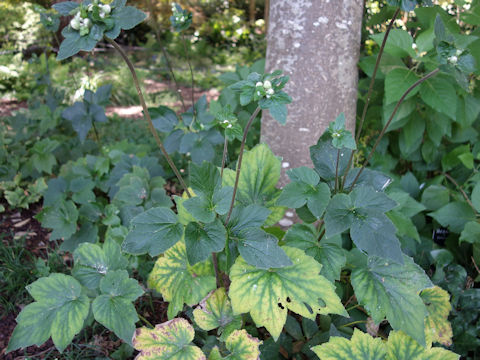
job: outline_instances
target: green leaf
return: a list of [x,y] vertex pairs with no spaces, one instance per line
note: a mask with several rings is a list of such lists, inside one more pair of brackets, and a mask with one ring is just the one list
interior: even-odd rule
[[355,328],[351,340],[343,337],[331,337],[327,343],[313,347],[312,351],[319,356],[320,360],[385,360],[386,350],[385,345],[380,338],[374,338],[370,335]]
[[156,290],[161,293],[165,301],[170,302],[168,309],[168,316],[171,320],[177,313],[183,309],[183,304],[185,303],[190,306],[196,305],[212,290],[216,288],[216,281],[212,264],[210,260],[191,266],[188,262],[185,246],[182,241],[177,244],[165,252],[164,256],[159,258],[156,262],[154,267],[148,278],[148,286]]
[[[384,49],[385,53],[393,56],[402,58],[407,56],[414,57],[416,56],[415,52],[412,47],[413,43],[413,38],[407,31],[399,29],[392,29],[390,33]],[[386,33],[380,33],[371,36],[372,39],[380,46]]]
[[176,318],[164,323],[156,325],[154,329],[149,329],[144,327],[136,330],[133,340],[133,347],[141,352],[136,359],[141,360],[198,360],[205,360],[206,358],[200,348],[192,344],[194,337],[194,330],[187,320],[180,318]]
[[452,202],[437,210],[428,214],[444,227],[448,227],[450,231],[460,234],[464,228],[465,224],[470,221],[475,221],[475,214],[470,206],[465,202]]
[[480,243],[480,223],[475,221],[471,221],[466,223],[464,228],[461,233],[459,240],[460,244],[462,242],[467,242],[473,244],[475,244]]
[[270,106],[269,107],[270,115],[282,125],[285,125],[287,120],[288,110],[286,104],[278,104],[274,103],[274,105]]
[[246,330],[242,329],[243,330],[235,330],[227,339],[225,343],[226,348],[231,352],[225,359],[238,360],[256,360],[260,359],[260,350],[259,348],[262,343],[263,342],[250,335]]
[[450,197],[448,189],[443,186],[439,185],[431,185],[425,189],[422,195],[421,200],[422,204],[425,205],[426,209],[434,211],[448,204]]
[[344,174],[348,164],[351,153],[351,149],[338,149],[333,146],[331,139],[325,137],[325,135],[319,139],[318,143],[310,148],[310,156],[315,168],[315,171],[319,174],[321,178],[328,182],[334,182],[337,171],[337,158],[339,158],[338,169],[338,174]]
[[148,253],[152,256],[157,256],[170,248],[178,242],[183,237],[183,227],[178,221],[177,215],[167,208],[160,207],[150,209],[143,213],[133,218],[131,222],[133,228],[128,234],[122,245],[122,250],[128,253],[138,255]]
[[186,228],[184,234],[187,256],[189,263],[193,265],[197,263],[208,259],[213,252],[217,253],[223,250],[225,246],[227,234],[223,224],[218,218],[215,221],[209,224],[202,225],[198,223],[194,222],[189,223]]
[[334,122],[331,122],[327,131],[330,135],[332,139],[332,145],[337,149],[348,148],[346,149],[356,150],[356,143],[354,137],[350,131],[345,130],[345,117],[344,113],[341,113]]
[[400,7],[402,10],[407,11],[411,11],[415,9],[416,5],[423,6],[431,6],[433,5],[432,0],[387,0],[387,3],[392,6]]
[[414,239],[420,243],[420,236],[416,227],[412,221],[410,217],[398,211],[395,210],[388,213],[387,216],[392,222],[396,228],[396,234],[400,236],[407,236]]
[[284,251],[278,244],[278,239],[274,236],[265,232],[264,230],[252,227],[239,231],[234,231],[231,238],[236,243],[239,253],[248,264],[260,269],[279,268],[292,265],[292,263]]
[[242,324],[242,316],[234,316],[230,301],[224,288],[219,288],[212,293],[205,299],[203,299],[193,312],[194,319],[197,325],[203,330],[208,331],[218,328],[217,334],[221,335],[220,339],[225,340],[233,331],[241,328]]
[[478,182],[473,189],[471,196],[471,199],[472,203],[477,211],[480,212],[480,182]]
[[50,228],[54,231],[50,234],[50,240],[55,240],[64,238],[67,239],[75,233],[77,227],[78,211],[74,203],[70,200],[66,201],[62,199],[55,204],[54,206],[46,208],[41,214],[41,222],[43,227]]
[[289,170],[287,173],[292,181],[284,187],[277,201],[277,204],[293,208],[299,208],[307,204],[308,209],[317,217],[320,218],[325,210],[330,199],[330,190],[327,184],[323,183],[324,182],[319,183],[320,178],[316,172],[309,168],[303,167],[301,168]]
[[52,274],[48,277],[42,278],[27,286],[27,290],[36,301],[25,307],[17,317],[17,325],[11,337],[7,348],[7,352],[26,347],[34,344],[39,346],[51,336],[56,348],[61,352],[70,344],[76,334],[80,332],[89,313],[90,301],[87,296],[83,294],[81,285],[73,277],[62,274]]
[[210,223],[215,220],[216,215],[214,211],[214,206],[211,201],[203,195],[199,196],[195,196],[184,201],[183,204],[184,208],[197,220],[204,223]]
[[404,264],[390,263],[384,259],[376,257],[369,257],[367,264],[362,267],[353,268],[351,276],[351,282],[358,300],[366,309],[377,325],[386,317],[393,329],[404,331],[415,339],[421,344],[425,344],[424,321],[426,313],[426,308],[418,293],[425,288],[433,286],[425,272],[408,257],[404,256]]
[[79,4],[73,1],[65,1],[63,2],[57,3],[52,5],[52,7],[62,15],[65,16],[69,15],[71,11],[79,7]]
[[131,303],[143,294],[143,290],[135,279],[129,278],[127,270],[117,270],[115,271],[110,271],[101,279],[100,284],[101,295],[95,298],[92,304],[92,309],[95,319],[114,333],[125,342],[132,345],[132,340],[135,330],[135,323],[139,320],[135,308],[135,306]]
[[298,249],[285,247],[285,252],[293,262],[292,266],[275,269],[263,270],[247,264],[242,257],[238,257],[230,272],[231,284],[229,293],[232,303],[234,314],[240,314],[249,312],[257,327],[264,326],[276,341],[279,337],[286,320],[288,309],[310,319],[314,319],[317,314],[324,314],[333,313],[345,316],[347,314],[335,292],[334,285],[320,275],[321,265]]
[[80,244],[74,252],[74,267],[71,274],[84,286],[90,289],[96,289],[99,285],[101,281],[109,271],[125,269],[128,262],[121,254],[120,245],[111,240],[104,243],[103,250],[99,245],[88,243]]
[[154,127],[161,132],[165,132],[165,133],[173,131],[175,127],[178,123],[178,119],[176,113],[171,109],[165,106],[159,106],[155,108],[149,108],[150,113]]
[[384,213],[394,208],[397,204],[382,192],[375,191],[372,187],[366,186],[359,186],[354,189],[350,195],[342,194],[335,195],[328,206],[324,218],[326,230],[326,236],[330,238],[350,228],[350,236],[357,247],[361,250],[366,252],[370,255],[374,255],[389,259],[400,263],[404,262],[399,242],[395,235],[396,231],[395,227]]
[[311,225],[299,224],[294,224],[288,231],[285,236],[284,241],[287,246],[293,247],[304,250],[307,255],[311,256],[323,266],[319,274],[322,275],[332,282],[339,280],[342,267],[346,264],[346,256],[343,249],[339,246],[324,239],[320,242],[318,241],[319,235],[315,228]]
[[427,346],[431,346],[432,342],[438,342],[445,346],[451,346],[453,334],[451,325],[448,319],[449,314],[452,308],[450,301],[450,295],[440,287],[436,286],[432,288],[424,289],[420,294],[421,297],[426,306],[428,313],[427,317],[425,319],[425,333]]
[[434,77],[423,82],[420,86],[420,96],[424,102],[435,110],[448,116],[455,121],[457,108],[457,96],[455,88],[450,80],[446,79],[447,78]]
[[[255,204],[266,207],[272,211],[272,215],[268,220],[266,226],[272,225],[282,218],[277,211],[279,208],[275,206],[276,199],[280,192],[275,186],[278,182],[280,178],[281,168],[281,162],[273,153],[266,144],[261,144],[256,146],[251,150],[244,153],[236,200],[237,204],[241,204],[247,206],[251,204]],[[223,185],[233,187],[235,183],[235,171],[228,169],[224,169]]]
[[131,6],[122,6],[116,8],[112,11],[111,18],[114,19],[115,23],[113,28],[105,33],[105,36],[114,39],[118,37],[120,33],[120,30],[128,30],[133,28],[137,25],[144,21],[147,15],[143,12]]

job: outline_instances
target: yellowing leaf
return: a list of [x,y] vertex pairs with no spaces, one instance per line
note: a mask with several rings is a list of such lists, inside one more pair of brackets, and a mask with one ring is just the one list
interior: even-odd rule
[[258,269],[246,263],[242,257],[238,257],[230,272],[231,284],[229,292],[234,314],[249,313],[258,327],[265,326],[275,340],[278,338],[286,321],[287,311],[290,310],[310,319],[314,319],[317,314],[327,314],[332,313],[346,316],[347,314],[335,292],[335,285],[319,274],[322,266],[311,257],[306,255],[303,251],[295,248],[283,247],[284,251],[294,264],[284,268]]
[[357,329],[355,329],[352,338],[349,340],[342,337],[331,337],[329,342],[313,347],[312,350],[318,355],[321,360],[381,360],[385,359],[386,351],[385,345],[380,338],[376,339],[366,333],[364,333]]
[[425,332],[427,345],[431,345],[433,341],[449,347],[452,343],[452,338],[453,334],[451,325],[448,319],[449,312],[451,311],[450,296],[448,292],[437,286],[423,290],[420,295],[426,306],[429,315],[425,319]]
[[352,338],[349,340],[342,337],[331,337],[328,343],[313,347],[312,350],[319,356],[320,360],[459,360],[459,355],[442,348],[424,348],[417,342],[403,332],[399,331],[394,331],[390,332],[388,340],[385,342],[378,338],[374,338],[370,335],[355,328]]
[[135,360],[165,360],[169,359],[174,360],[207,360],[201,349],[191,343],[194,337],[194,330],[187,320],[180,318],[176,318],[167,322],[156,325],[154,329],[142,328],[137,329],[133,338],[133,347],[140,351]]
[[168,313],[169,320],[175,317],[177,313],[183,309],[183,304],[185,303],[190,306],[196,305],[212,290],[216,288],[216,282],[213,267],[210,260],[198,263],[193,266],[189,265],[187,258],[185,246],[183,242],[178,242],[177,244],[165,252],[164,256],[158,259],[148,279],[148,286],[160,292],[165,300],[169,302]]
[[195,321],[201,329],[208,331],[219,328],[219,333],[222,333],[221,340],[225,339],[233,330],[240,329],[242,324],[242,320],[240,316],[234,316],[230,301],[227,296],[226,292],[224,288],[219,288],[200,303],[198,307],[193,312]]
[[228,359],[235,360],[258,360],[260,355],[259,347],[263,342],[255,338],[248,334],[246,330],[242,329],[243,330],[236,330],[227,338],[226,343],[226,347],[231,353],[228,357]]

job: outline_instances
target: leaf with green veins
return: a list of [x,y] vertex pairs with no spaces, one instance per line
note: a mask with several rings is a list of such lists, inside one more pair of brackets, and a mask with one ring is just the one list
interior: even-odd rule
[[256,338],[250,335],[245,329],[233,331],[230,335],[226,340],[225,345],[227,349],[231,352],[225,359],[234,360],[258,360],[260,357],[260,352],[259,347],[263,342]]
[[[412,48],[413,40],[412,36],[406,30],[398,29],[392,29],[389,35],[388,40],[385,46],[385,53],[393,56],[403,58],[408,56],[412,57],[416,56],[415,52]],[[371,35],[371,38],[380,46],[386,33],[380,33],[378,34]]]
[[216,287],[216,281],[212,264],[210,260],[205,261],[192,266],[188,263],[187,255],[185,246],[183,242],[178,242],[177,244],[165,252],[164,256],[159,258],[156,262],[154,267],[148,278],[148,286],[161,293],[165,301],[170,302],[168,310],[168,315],[170,319],[183,309],[183,304],[185,303],[190,306],[196,305],[212,290]]
[[173,131],[175,127],[178,123],[178,118],[175,112],[171,109],[165,106],[160,106],[153,108],[148,109],[150,113],[154,127],[161,132],[167,133]]
[[8,352],[35,344],[39,346],[51,336],[56,348],[61,352],[70,344],[74,336],[84,327],[84,322],[88,315],[90,306],[90,300],[83,292],[80,283],[72,277],[64,274],[52,274],[48,277],[42,278],[27,286],[27,289],[35,301],[25,307],[17,317],[17,325],[11,337],[7,348]]
[[226,215],[229,210],[233,193],[233,188],[231,187],[222,187],[222,188],[215,192],[213,197],[213,201],[215,212],[220,215]]
[[472,244],[476,244],[480,243],[480,223],[475,221],[471,221],[466,223],[464,228],[461,233],[459,240],[460,244],[462,242],[467,242]]
[[402,10],[407,11],[411,11],[415,9],[416,5],[421,6],[432,6],[433,4],[431,0],[387,0],[388,4],[392,6],[400,7]]
[[229,336],[232,331],[242,328],[242,316],[234,316],[230,301],[224,288],[219,288],[202,300],[199,305],[193,312],[195,321],[201,329],[208,331],[218,328],[218,334],[222,334],[220,338],[223,341]]
[[[179,223],[186,226],[189,222],[195,222],[195,218],[186,210],[183,204],[188,198],[188,196],[185,191],[181,197],[176,195],[172,196],[175,203],[177,210],[177,214]],[[195,194],[189,189],[193,197]]]
[[475,221],[475,214],[470,206],[465,202],[457,202],[451,202],[437,210],[433,212],[427,214],[436,220],[441,225],[448,228],[451,231],[455,233],[460,233],[463,231],[465,224],[471,221]]
[[341,113],[334,122],[330,123],[327,131],[330,135],[332,139],[332,145],[337,149],[348,148],[346,149],[356,150],[356,143],[350,131],[345,130],[345,117],[344,113]]
[[[386,76],[385,83],[385,105],[393,103],[397,103],[403,95],[419,78],[412,70],[405,68],[397,68],[388,72]],[[406,99],[407,99],[415,95],[419,91],[419,87],[415,87],[407,96]]]
[[[236,196],[236,203],[246,206],[253,204],[259,205],[268,208],[272,211],[271,215],[267,222],[266,226],[272,225],[282,218],[283,213],[276,212],[279,208],[275,203],[280,190],[275,187],[280,178],[281,168],[281,161],[273,153],[266,144],[259,144],[249,151],[245,152],[243,157],[242,168],[240,175],[238,189]],[[235,183],[236,172],[230,169],[225,169],[223,177],[223,185],[233,187]]]
[[234,231],[231,237],[236,243],[239,253],[247,263],[260,269],[279,268],[292,265],[290,258],[285,253],[283,249],[278,244],[278,239],[274,236],[265,232],[264,230],[257,228],[247,228],[240,231]]
[[52,173],[53,166],[57,165],[57,161],[55,157],[52,153],[60,144],[58,141],[46,138],[35,143],[31,150],[32,155],[30,160],[34,168],[39,172],[44,172],[50,174]]
[[264,207],[252,204],[245,207],[241,206],[237,206],[233,209],[230,220],[228,224],[228,228],[232,229],[233,232],[238,232],[245,229],[250,228],[257,228],[263,226],[270,214],[270,210]]
[[386,348],[381,338],[374,338],[370,335],[355,328],[351,339],[334,336],[326,343],[313,347],[312,351],[319,356],[320,360],[385,360]]
[[242,257],[238,257],[230,272],[230,277],[232,281],[229,292],[232,303],[234,314],[240,314],[249,312],[257,327],[265,326],[274,339],[277,340],[285,323],[288,309],[310,319],[315,318],[317,314],[326,314],[333,313],[346,316],[347,314],[335,292],[335,286],[325,278],[319,274],[322,266],[311,257],[306,255],[302,250],[289,247],[283,247],[285,252],[293,262],[292,266],[276,269],[263,270],[247,264]]
[[133,347],[141,353],[135,358],[139,360],[207,360],[200,348],[192,344],[194,337],[194,330],[187,320],[180,318],[176,318],[164,323],[156,325],[154,329],[142,328],[137,329],[133,338]]
[[401,331],[392,331],[389,335],[388,341],[386,345],[387,349],[387,360],[458,360],[460,356],[452,352],[442,348],[425,348],[405,333]]
[[312,350],[319,356],[320,360],[458,360],[459,356],[450,351],[440,348],[425,348],[420,345],[410,337],[401,331],[391,331],[387,342],[383,342],[380,338],[374,338],[370,335],[355,328],[351,340],[343,337],[334,336],[326,343],[313,347]]
[[193,163],[190,164],[190,186],[197,195],[203,194],[207,199],[212,199],[213,195],[221,186],[222,179],[221,179],[219,170],[216,166],[209,162],[204,161],[201,165],[197,165]]
[[95,289],[99,286],[100,282],[109,271],[125,269],[128,263],[126,259],[121,254],[120,246],[112,240],[104,242],[103,249],[98,245],[89,243],[80,244],[74,252],[74,267],[71,274],[84,286],[90,289]]
[[346,256],[344,250],[336,244],[330,243],[324,239],[318,241],[319,235],[315,228],[311,225],[299,224],[294,224],[287,232],[284,239],[285,245],[288,246],[298,248],[304,250],[307,255],[311,256],[323,266],[319,274],[333,282],[340,279],[341,270],[346,263]]
[[52,206],[43,210],[40,216],[41,222],[43,227],[50,228],[54,231],[50,234],[50,240],[55,240],[64,238],[67,239],[75,233],[77,228],[77,221],[79,213],[73,201],[61,199]]
[[133,227],[125,239],[122,245],[122,250],[128,253],[138,255],[148,253],[152,256],[157,256],[173,246],[182,238],[184,229],[182,225],[178,221],[177,215],[171,209],[159,207],[150,209],[138,215],[132,219],[131,223]]
[[136,279],[129,278],[127,270],[110,271],[100,280],[100,287],[101,295],[97,296],[92,304],[93,315],[97,321],[112,331],[120,338],[127,343],[132,345],[132,337],[135,331],[135,323],[139,320],[133,302],[144,293]]
[[418,202],[406,192],[397,190],[393,190],[395,191],[388,192],[388,197],[397,203],[397,206],[394,207],[393,210],[400,212],[409,218],[414,216],[420,212],[426,210],[426,208],[423,204]]
[[185,230],[184,236],[188,261],[193,265],[199,262],[207,260],[212,253],[216,253],[222,251],[225,246],[227,234],[223,224],[218,218],[215,221],[204,225],[194,222],[188,224]]
[[451,346],[453,334],[451,325],[448,319],[449,314],[452,308],[450,301],[450,295],[446,291],[436,285],[436,287],[424,289],[420,294],[421,297],[426,306],[428,314],[425,320],[425,333],[427,346],[431,346],[432,342],[438,342],[445,346]]
[[425,345],[424,321],[426,313],[426,308],[418,293],[424,289],[433,286],[425,272],[408,257],[404,255],[404,264],[391,263],[378,257],[370,257],[366,265],[352,269],[351,279],[353,287],[359,303],[363,305],[377,325],[386,317],[393,329],[404,331],[420,343]]
[[320,180],[320,178],[318,174],[313,169],[306,167],[301,167],[297,168],[291,169],[287,171],[287,174],[292,182],[303,182],[310,185],[314,186],[318,184]]

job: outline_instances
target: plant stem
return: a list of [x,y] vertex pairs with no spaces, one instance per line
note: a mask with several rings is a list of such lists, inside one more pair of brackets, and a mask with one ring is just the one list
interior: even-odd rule
[[140,319],[148,326],[152,328],[154,328],[154,326],[144,317],[140,314],[137,314]]
[[447,173],[442,172],[436,172],[445,176],[449,181],[453,183],[462,194],[468,204],[473,210],[475,214],[479,214],[478,213],[475,207],[471,201],[468,196],[465,192],[452,176]]
[[144,113],[146,119],[150,130],[157,144],[180,183],[186,192],[190,199],[191,195],[180,173],[165,149],[162,142],[157,133],[155,129],[144,98],[137,75],[133,63],[129,59],[127,55],[121,47],[113,40],[107,37],[105,37],[108,42],[117,50],[126,63],[131,73]]
[[218,265],[217,257],[215,252],[212,252],[212,261],[214,266],[216,281],[217,288],[218,288],[222,287],[221,282],[223,282],[223,280],[220,273]]
[[237,192],[240,175],[244,149],[247,135],[252,124],[254,120],[260,111],[260,107],[257,107],[253,114],[251,116],[245,128],[241,144],[239,157],[237,164],[235,184],[234,185],[232,198],[229,211],[225,222],[225,226],[227,225],[230,219],[231,214],[233,210],[236,194]]
[[338,149],[337,152],[336,165],[335,182],[335,191],[339,190],[338,189],[338,171],[339,165],[340,153],[340,149]]
[[95,125],[95,123],[96,122],[92,121],[92,125],[94,132],[96,140],[99,145],[101,145],[101,143],[99,135]]
[[[357,144],[363,127],[367,112],[370,102],[374,84],[376,79],[377,72],[379,68],[380,63],[386,44],[388,38],[391,30],[398,15],[400,11],[399,7],[394,14],[388,26],[377,56],[376,62],[372,76],[367,94],[366,101],[363,110],[358,129],[355,137],[355,141]],[[345,183],[347,175],[350,170],[356,150],[353,150],[350,157],[343,179],[343,183]]]
[[437,68],[420,79],[411,86],[402,96],[398,102],[388,121],[383,128],[372,149],[363,164],[360,170],[353,181],[350,187],[350,191],[352,190],[355,184],[358,180],[363,171],[368,164],[376,149],[396,114],[400,106],[411,91],[413,91],[415,88],[428,79],[436,75],[440,70]]
[[191,92],[192,110],[194,115],[194,119],[196,117],[196,113],[194,105],[195,105],[194,90],[194,76],[189,55],[187,46],[186,45],[186,41],[185,36],[182,32],[182,37],[184,48],[185,53],[188,65],[190,70],[191,80]]
[[226,136],[225,137],[224,146],[222,158],[221,173],[221,178],[223,178],[223,174],[225,166],[227,154],[228,146],[228,140]]
[[367,321],[365,320],[356,320],[358,321],[354,321],[340,326],[338,327],[347,327],[358,324],[367,323]]
[[187,111],[187,107],[186,107],[182,93],[172,67],[166,50],[161,41],[160,30],[155,13],[153,5],[151,0],[147,0],[147,2],[153,24],[154,29],[157,39],[157,41],[160,47],[168,69],[171,76],[174,82],[177,95],[182,104],[183,110],[185,112]]

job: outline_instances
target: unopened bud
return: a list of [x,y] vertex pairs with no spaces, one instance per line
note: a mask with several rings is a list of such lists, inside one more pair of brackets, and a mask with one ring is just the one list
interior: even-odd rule
[[272,86],[271,82],[267,80],[267,81],[264,82],[263,85],[265,89],[271,89],[272,87]]
[[273,95],[275,93],[273,89],[271,88],[270,88],[265,92],[269,95]]
[[257,82],[256,85],[256,87],[263,87],[264,84],[261,82]]

